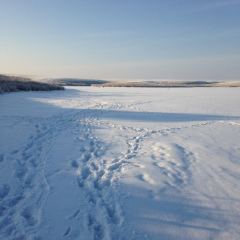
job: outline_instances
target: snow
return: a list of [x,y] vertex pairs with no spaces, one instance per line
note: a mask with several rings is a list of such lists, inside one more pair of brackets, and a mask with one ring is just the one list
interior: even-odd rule
[[238,239],[240,235],[240,193],[239,189],[240,171],[240,97],[239,88],[114,88],[68,87],[65,91],[43,92],[23,92],[0,95],[0,239],[150,239]]

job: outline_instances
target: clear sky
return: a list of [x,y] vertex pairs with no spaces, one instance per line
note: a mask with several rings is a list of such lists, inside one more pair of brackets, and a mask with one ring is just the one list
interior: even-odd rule
[[108,79],[180,79],[231,80],[240,79],[240,0],[0,0],[0,73],[9,74],[18,74],[54,77],[66,77]]

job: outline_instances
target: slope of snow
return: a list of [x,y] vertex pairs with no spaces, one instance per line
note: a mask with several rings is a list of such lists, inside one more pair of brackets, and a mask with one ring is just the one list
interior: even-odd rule
[[0,239],[158,239],[238,239],[240,235],[240,144],[240,99],[239,88],[177,88],[163,89],[67,87],[65,92],[21,92],[0,96]]

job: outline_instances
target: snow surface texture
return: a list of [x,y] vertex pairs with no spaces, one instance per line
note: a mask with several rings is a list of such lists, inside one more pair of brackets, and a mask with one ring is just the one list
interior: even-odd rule
[[67,87],[66,91],[46,92],[21,92],[0,96],[0,239],[163,239],[239,239],[240,233],[240,144],[240,96],[238,88],[173,88],[167,89]]

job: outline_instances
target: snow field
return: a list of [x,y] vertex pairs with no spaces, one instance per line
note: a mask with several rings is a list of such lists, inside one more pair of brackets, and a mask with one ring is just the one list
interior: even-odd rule
[[239,182],[240,170],[239,166],[240,152],[239,142],[240,132],[240,97],[238,89],[223,88],[161,89],[68,87],[65,92],[39,93],[17,93],[1,96],[0,111],[0,123],[1,127],[0,144],[0,239],[238,239],[240,232],[240,203]]

